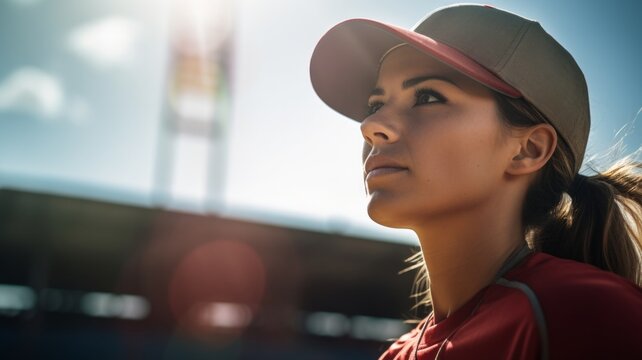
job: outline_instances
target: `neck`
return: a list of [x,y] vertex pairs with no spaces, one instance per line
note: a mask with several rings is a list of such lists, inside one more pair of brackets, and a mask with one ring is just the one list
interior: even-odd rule
[[495,275],[509,255],[524,243],[520,219],[521,205],[501,204],[489,204],[422,224],[414,229],[418,236],[429,277],[433,311],[436,321],[446,318],[463,305],[483,288],[491,283]]

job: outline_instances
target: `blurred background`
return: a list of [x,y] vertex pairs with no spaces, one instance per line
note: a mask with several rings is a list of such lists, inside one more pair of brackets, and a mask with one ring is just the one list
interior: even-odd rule
[[[309,82],[308,63],[317,40],[334,24],[351,17],[366,17],[411,27],[430,10],[452,3],[444,1],[280,0],[122,0],[102,1],[0,0],[0,291],[0,358],[300,359],[373,359],[410,326],[403,321],[424,315],[411,309],[413,273],[398,274],[417,247],[412,232],[382,228],[367,218],[361,166],[361,136],[357,124],[330,110],[316,96]],[[574,55],[588,81],[593,121],[585,165],[604,166],[613,158],[632,153],[639,156],[642,131],[637,123],[642,104],[642,3],[635,1],[505,1],[490,4],[537,20]]]

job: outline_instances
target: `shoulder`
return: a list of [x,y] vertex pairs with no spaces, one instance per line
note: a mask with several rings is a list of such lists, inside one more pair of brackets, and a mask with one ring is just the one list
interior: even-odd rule
[[[552,306],[564,306],[575,300],[581,300],[584,305],[591,306],[614,304],[621,304],[642,305],[642,289],[629,281],[615,274],[602,270],[590,265],[570,260],[562,259],[543,253],[535,253],[516,269],[508,273],[506,279],[525,283],[537,294],[539,299],[548,303]],[[580,304],[573,304],[574,308]]]
[[525,284],[533,290],[542,308],[548,330],[551,353],[576,358],[581,352],[594,357],[597,354],[612,357],[622,351],[629,355],[634,354],[642,355],[642,344],[639,340],[639,334],[642,330],[642,289],[622,277],[589,265],[570,260],[560,259],[547,254],[537,253],[527,258],[524,263],[506,276],[508,280],[517,281]]

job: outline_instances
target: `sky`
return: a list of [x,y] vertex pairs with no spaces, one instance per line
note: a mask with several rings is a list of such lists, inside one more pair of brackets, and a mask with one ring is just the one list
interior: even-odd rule
[[[116,0],[112,1],[50,0],[0,0],[0,137],[0,187],[46,192],[145,206],[155,206],[154,194],[158,187],[156,172],[168,96],[168,73],[172,64],[169,48],[171,31],[176,28],[176,7],[170,0]],[[203,205],[203,194],[189,190],[207,185],[197,167],[201,157],[192,154],[174,156],[183,159],[180,184],[185,196],[163,206],[198,213],[212,211],[230,216],[284,225],[393,241],[412,243],[415,237],[408,231],[386,229],[373,223],[367,216],[361,164],[361,137],[358,125],[325,106],[312,90],[308,70],[310,56],[318,39],[333,25],[348,18],[363,17],[410,27],[435,8],[453,3],[445,1],[285,0],[243,0],[231,2],[234,14],[231,18],[233,59],[230,88],[230,112],[222,161],[215,168],[223,179],[219,189],[222,202],[213,210]],[[587,77],[593,122],[586,156],[600,166],[611,146],[622,140],[622,155],[639,149],[642,139],[639,113],[642,105],[642,1],[536,1],[509,0],[488,3],[536,20],[573,55]],[[198,138],[185,137],[184,148],[199,149]]]

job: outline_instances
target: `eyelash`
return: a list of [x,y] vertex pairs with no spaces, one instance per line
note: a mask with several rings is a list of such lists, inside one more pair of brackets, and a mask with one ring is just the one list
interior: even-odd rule
[[374,101],[376,102],[369,103],[368,106],[368,115],[371,115],[378,111],[383,105],[383,102],[379,101]]
[[[435,102],[441,103],[445,103],[446,101],[445,97],[440,93],[434,90],[429,88],[425,89],[420,88],[416,90],[415,95],[416,102],[415,106],[419,105],[423,105],[424,104],[419,104],[419,101],[420,97],[425,95],[434,97],[437,101]],[[434,101],[432,102],[427,102],[429,103],[433,103]]]
[[[440,93],[433,89],[427,88],[420,88],[415,91],[415,101],[416,101],[414,106],[418,106],[423,105],[435,103],[446,103],[447,101],[445,97]],[[384,104],[384,103],[380,101],[376,101],[368,104],[368,115],[371,115],[378,111]],[[435,101],[431,101],[423,103],[420,103],[420,100],[423,96],[433,97],[437,100]]]

